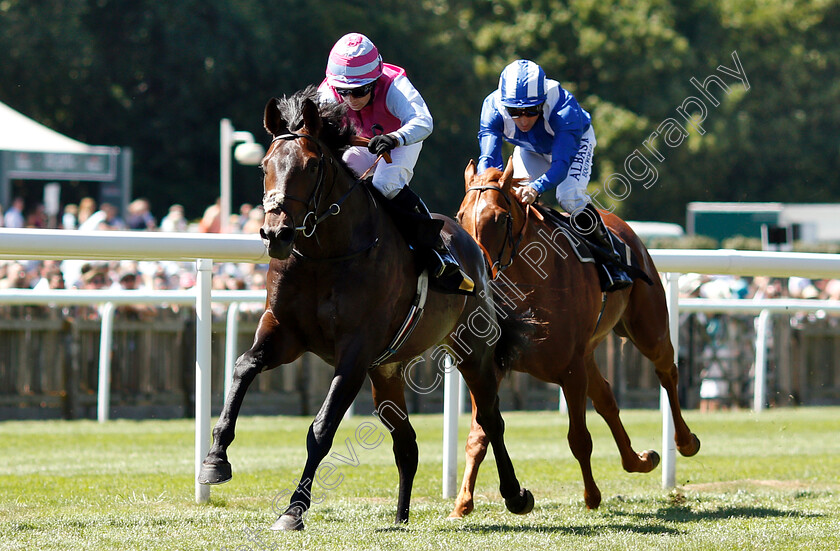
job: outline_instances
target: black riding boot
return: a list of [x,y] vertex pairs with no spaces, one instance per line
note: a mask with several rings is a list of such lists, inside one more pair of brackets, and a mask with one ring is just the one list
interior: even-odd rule
[[612,243],[607,233],[608,231],[599,212],[591,203],[586,205],[585,209],[594,218],[595,224],[595,229],[587,235],[596,245],[604,250],[610,257],[602,261],[602,265],[606,273],[607,279],[605,292],[611,292],[627,288],[633,284],[633,279],[625,273],[624,269],[621,267],[620,260],[616,254]]
[[395,221],[408,243],[417,250],[429,270],[431,276],[447,289],[468,294],[473,292],[474,282],[461,268],[457,261],[444,243],[440,232],[445,222],[431,217],[431,213],[420,198],[408,186],[404,186],[397,195],[390,200],[390,207],[396,212]]

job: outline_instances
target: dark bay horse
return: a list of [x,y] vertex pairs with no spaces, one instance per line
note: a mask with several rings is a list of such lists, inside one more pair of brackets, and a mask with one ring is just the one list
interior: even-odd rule
[[251,348],[237,360],[230,392],[213,432],[214,441],[199,473],[199,483],[220,484],[232,477],[226,451],[234,438],[235,423],[248,386],[259,372],[292,362],[309,350],[335,367],[332,383],[306,437],[307,459],[299,482],[288,507],[271,527],[275,530],[303,530],[303,516],[310,506],[313,481],[318,482],[318,466],[330,450],[338,425],[368,375],[371,381],[376,412],[391,433],[399,483],[396,523],[408,521],[411,489],[418,462],[416,435],[408,420],[401,365],[443,340],[459,358],[458,367],[472,392],[477,409],[476,420],[492,444],[498,466],[501,493],[509,510],[522,515],[533,509],[533,495],[520,486],[503,440],[504,424],[499,411],[494,358],[505,335],[492,343],[485,328],[498,326],[482,253],[472,238],[451,219],[445,217],[444,238],[476,284],[477,296],[443,294],[429,287],[421,320],[399,350],[379,365],[378,359],[391,345],[418,296],[418,270],[410,249],[375,195],[341,162],[341,151],[351,143],[352,132],[344,123],[344,106],[317,103],[316,88],[310,87],[287,98],[270,100],[265,109],[264,124],[273,139],[263,162],[266,216],[261,234],[271,257],[267,280],[267,302]]
[[[639,279],[622,291],[602,294],[594,264],[579,262],[566,239],[556,232],[556,223],[535,211],[527,211],[512,192],[512,165],[510,161],[504,173],[492,168],[477,176],[472,160],[465,171],[466,193],[458,213],[458,220],[483,248],[492,272],[491,287],[517,310],[528,310],[540,323],[533,344],[508,367],[562,386],[569,413],[569,445],[582,470],[585,504],[590,509],[599,507],[601,494],[593,478],[590,463],[592,441],[585,422],[586,396],[590,397],[596,410],[608,424],[619,450],[624,469],[629,472],[649,472],[659,464],[659,456],[655,451],[635,452],[619,417],[619,410],[609,384],[600,373],[593,356],[596,347],[611,331],[628,338],[653,363],[662,387],[666,390],[673,415],[677,448],[684,457],[696,454],[701,444],[683,420],[677,394],[677,372],[670,336],[665,294],[653,262],[644,246],[627,224],[612,214],[603,213],[606,225],[630,246],[653,285]],[[474,509],[473,492],[479,467],[486,453],[487,435],[474,419],[466,447],[466,469],[458,497],[450,517],[461,517]]]

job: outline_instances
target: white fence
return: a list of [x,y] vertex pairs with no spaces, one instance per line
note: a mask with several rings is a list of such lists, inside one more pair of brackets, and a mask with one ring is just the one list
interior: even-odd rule
[[[212,261],[266,263],[268,258],[261,240],[254,235],[207,235],[124,232],[87,232],[52,230],[22,230],[0,229],[0,259],[47,259],[196,261],[197,274],[195,292],[181,299],[195,299],[197,321],[195,467],[196,477],[210,444],[210,395],[211,273]],[[660,272],[667,272],[671,333],[676,354],[679,315],[678,274],[689,272],[754,276],[832,278],[840,276],[840,255],[801,253],[769,253],[726,250],[711,251],[653,250],[651,254]],[[453,495],[456,487],[458,393],[451,390],[456,387],[453,379],[448,379],[444,409],[446,439],[444,446],[443,493],[445,497]],[[663,487],[673,487],[675,479],[675,449],[670,411],[663,390],[661,403],[663,420]],[[195,482],[195,496],[198,503],[209,500],[209,488]],[[104,295],[99,295],[100,302],[109,302]],[[114,296],[112,302],[124,299]]]

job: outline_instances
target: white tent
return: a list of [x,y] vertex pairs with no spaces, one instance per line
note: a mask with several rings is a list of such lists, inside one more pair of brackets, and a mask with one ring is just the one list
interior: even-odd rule
[[124,212],[131,194],[131,172],[132,160],[130,148],[103,146],[92,146],[65,136],[31,119],[0,102],[0,205],[9,205],[14,194],[31,195],[29,202],[39,196],[43,182],[100,182],[99,186],[90,191],[100,203],[106,201],[116,205]]
[[28,151],[64,153],[90,153],[93,147],[65,136],[25,116],[0,101],[0,151]]

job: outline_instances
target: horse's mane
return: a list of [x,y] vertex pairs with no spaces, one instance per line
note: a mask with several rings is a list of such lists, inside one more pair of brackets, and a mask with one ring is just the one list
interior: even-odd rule
[[306,100],[310,100],[316,104],[322,121],[322,128],[319,135],[319,139],[330,148],[339,151],[349,147],[351,137],[356,135],[352,125],[348,124],[345,116],[347,107],[344,103],[328,102],[320,103],[318,90],[316,86],[310,85],[288,97],[277,98],[277,107],[283,119],[287,122],[289,130],[297,132],[303,125],[303,110]]

